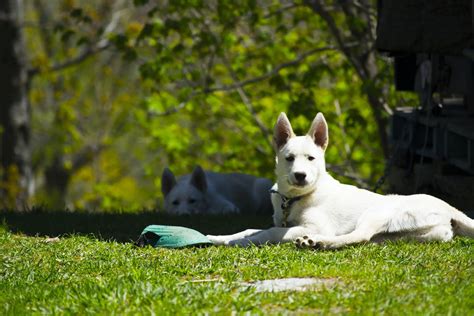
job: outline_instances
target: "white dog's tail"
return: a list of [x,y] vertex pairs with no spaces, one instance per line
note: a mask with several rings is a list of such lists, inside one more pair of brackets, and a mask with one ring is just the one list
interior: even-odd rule
[[453,230],[455,235],[463,236],[467,236],[473,238],[474,238],[474,219],[472,219],[465,214],[457,210],[453,213],[452,222]]

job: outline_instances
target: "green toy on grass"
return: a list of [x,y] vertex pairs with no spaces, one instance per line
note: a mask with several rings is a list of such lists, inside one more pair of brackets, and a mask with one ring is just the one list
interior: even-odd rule
[[135,244],[141,247],[148,245],[157,248],[157,247],[172,248],[180,248],[190,246],[198,246],[211,245],[212,243],[208,238],[201,233],[193,229],[178,226],[156,225],[148,225],[143,231]]

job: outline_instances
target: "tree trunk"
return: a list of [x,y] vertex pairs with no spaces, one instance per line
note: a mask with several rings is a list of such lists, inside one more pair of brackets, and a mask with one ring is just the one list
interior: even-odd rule
[[57,210],[62,210],[66,205],[66,198],[67,190],[71,176],[71,172],[65,168],[61,156],[60,158],[58,154],[54,159],[51,165],[48,166],[45,171],[45,187],[48,199],[47,203],[50,208]]
[[30,154],[29,138],[30,130],[30,117],[27,93],[27,73],[24,56],[24,46],[21,29],[22,11],[22,0],[1,0],[0,5],[0,125],[0,206],[23,210],[27,208],[28,197],[33,192],[33,184]]
[[97,146],[85,146],[78,152],[74,156],[71,162],[71,166],[68,168],[65,167],[64,159],[65,157],[59,153],[56,154],[51,164],[45,169],[45,187],[48,198],[48,207],[60,210],[66,208],[66,200],[67,192],[71,178],[76,172],[85,166],[90,164],[105,147],[102,144]]

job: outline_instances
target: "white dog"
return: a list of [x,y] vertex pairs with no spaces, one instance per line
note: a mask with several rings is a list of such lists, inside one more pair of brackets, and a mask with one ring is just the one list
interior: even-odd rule
[[245,246],[251,244],[294,242],[300,247],[327,248],[338,248],[346,245],[397,237],[410,237],[420,241],[429,241],[433,240],[446,241],[451,240],[454,235],[458,235],[474,237],[474,221],[461,212],[441,200],[431,196],[421,194],[406,196],[391,195],[385,196],[370,192],[351,185],[342,184],[327,173],[325,167],[325,150],[328,144],[328,127],[323,115],[319,112],[314,119],[307,135],[296,137],[286,116],[283,112],[279,117],[274,129],[274,144],[276,152],[276,164],[277,184],[274,185],[271,197],[274,209],[274,227],[266,230],[247,230],[233,235],[219,236],[207,236],[216,244]]
[[203,170],[200,166],[197,166],[192,173],[181,177],[176,181],[174,174],[166,167],[162,175],[162,192],[165,198],[165,209],[168,213],[177,215],[186,214],[230,214],[234,213],[271,214],[273,210],[268,191],[273,186],[270,180],[239,173],[217,173]]

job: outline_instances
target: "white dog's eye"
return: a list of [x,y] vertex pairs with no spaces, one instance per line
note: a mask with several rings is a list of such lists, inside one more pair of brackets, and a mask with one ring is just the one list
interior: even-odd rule
[[289,156],[285,158],[287,160],[285,161],[292,162],[295,160],[294,156]]
[[179,205],[179,201],[177,200],[175,200],[171,203],[174,205]]
[[191,198],[191,199],[188,200],[189,205],[190,204],[194,204],[196,201],[196,200]]
[[313,156],[309,156],[306,158],[310,161],[313,161],[315,158]]

